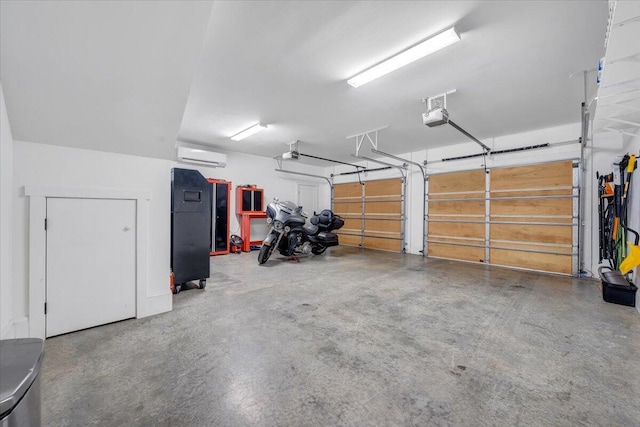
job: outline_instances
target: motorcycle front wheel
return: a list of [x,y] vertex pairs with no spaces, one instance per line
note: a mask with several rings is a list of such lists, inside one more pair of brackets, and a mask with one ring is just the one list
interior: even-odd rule
[[262,246],[259,252],[258,256],[258,260],[260,265],[264,264],[269,258],[273,252],[274,248],[273,243],[271,246],[263,245]]

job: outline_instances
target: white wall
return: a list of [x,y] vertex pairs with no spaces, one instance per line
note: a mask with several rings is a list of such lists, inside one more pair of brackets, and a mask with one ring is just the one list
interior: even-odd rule
[[146,299],[140,302],[147,312],[139,313],[140,317],[171,309],[171,296],[168,288],[169,268],[170,170],[172,162],[163,160],[19,141],[14,141],[14,267],[14,316],[26,318],[29,314],[29,198],[24,195],[25,185],[38,186],[83,188],[88,189],[120,189],[149,191],[151,195],[149,202],[147,259],[137,261],[147,263],[147,281],[145,293]]
[[[170,246],[170,171],[172,167],[196,168],[186,164],[177,164],[171,161],[26,142],[14,141],[14,173],[13,178],[14,226],[13,245],[15,266],[12,310],[15,318],[27,318],[29,310],[28,278],[29,266],[29,200],[24,194],[24,185],[74,188],[143,190],[150,191],[147,260],[147,288],[148,310],[139,317],[171,310],[172,298],[169,292]],[[256,184],[265,190],[265,200],[275,197],[296,200],[298,179],[274,171],[276,164],[275,160],[256,156],[233,153],[228,156],[228,166],[224,168],[197,168],[206,177],[225,179],[233,182],[234,187],[239,184]],[[320,206],[329,205],[329,186],[323,181],[310,178],[304,181],[318,182],[321,197]],[[286,165],[288,169],[303,170],[307,173],[323,173],[321,168],[297,165]],[[237,231],[237,221],[233,214],[231,232]],[[236,197],[232,194],[232,207]]]
[[[275,172],[275,169],[279,167],[275,159],[238,153],[230,152],[227,155],[227,168],[209,168],[196,165],[177,163],[177,167],[199,170],[206,178],[224,179],[232,182],[232,219],[230,229],[232,234],[239,234],[239,224],[235,212],[235,192],[238,185],[254,184],[264,189],[264,195],[265,205],[275,197],[281,200],[289,200],[297,202],[297,183],[314,184],[318,186],[318,209],[330,208],[330,186],[325,180],[316,178]],[[302,164],[294,161],[285,161],[283,165],[283,169],[324,176],[328,176],[324,168]]]
[[0,82],[0,339],[13,338],[15,334],[13,322],[13,295],[12,291],[13,277],[12,238],[13,219],[12,198],[13,154],[13,139],[6,109],[3,90]]

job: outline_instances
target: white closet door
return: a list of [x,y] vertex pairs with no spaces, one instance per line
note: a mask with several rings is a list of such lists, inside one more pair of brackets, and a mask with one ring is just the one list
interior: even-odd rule
[[136,313],[135,297],[136,291],[136,206],[135,200],[47,198],[47,214],[46,333],[48,337],[134,317]]

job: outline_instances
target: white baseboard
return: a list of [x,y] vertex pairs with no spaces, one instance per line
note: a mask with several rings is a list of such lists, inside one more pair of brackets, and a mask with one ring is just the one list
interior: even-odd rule
[[147,298],[146,307],[146,314],[143,316],[138,316],[140,318],[171,311],[173,299],[172,300],[172,295],[169,291],[168,293],[150,297]]
[[27,317],[17,318],[13,323],[14,324],[15,338],[26,338],[30,337],[29,334],[29,318]]
[[14,326],[12,321],[9,321],[2,329],[0,333],[0,339],[11,339],[15,338],[15,331]]
[[29,338],[29,328],[28,317],[23,317],[18,319],[12,320],[6,325],[4,327],[0,333],[0,339]]

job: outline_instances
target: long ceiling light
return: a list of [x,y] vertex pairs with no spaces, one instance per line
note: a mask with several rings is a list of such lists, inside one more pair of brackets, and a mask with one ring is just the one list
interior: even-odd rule
[[406,65],[446,47],[460,40],[460,37],[456,31],[454,26],[422,42],[399,53],[383,62],[368,69],[347,80],[348,84],[356,88]]
[[263,125],[263,124],[258,123],[232,136],[231,139],[235,141],[239,141],[250,136],[255,134],[268,128],[267,125]]

